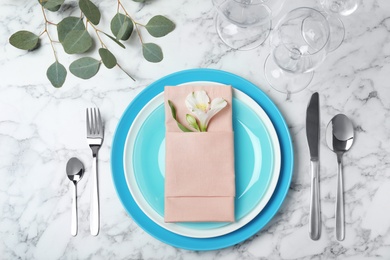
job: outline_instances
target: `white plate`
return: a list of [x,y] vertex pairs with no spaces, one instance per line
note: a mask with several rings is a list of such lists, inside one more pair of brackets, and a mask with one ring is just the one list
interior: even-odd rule
[[[279,176],[281,159],[279,141],[273,125],[269,118],[262,108],[251,98],[242,92],[233,88],[233,97],[246,104],[260,119],[264,124],[270,137],[272,143],[274,154],[274,165],[271,179],[264,195],[255,207],[247,214],[237,221],[220,227],[209,229],[196,229],[182,225],[179,223],[165,223],[163,217],[158,214],[151,206],[144,197],[137,183],[134,172],[133,163],[133,149],[137,135],[143,123],[155,109],[164,103],[164,97],[162,93],[153,98],[139,113],[135,119],[128,133],[124,150],[124,168],[127,184],[134,199],[140,208],[149,218],[162,227],[174,233],[195,238],[207,238],[225,235],[238,229],[245,225],[258,215],[265,206],[271,197],[277,184]],[[205,84],[210,85],[221,85],[220,83],[210,82],[202,82],[189,82],[181,85]]]

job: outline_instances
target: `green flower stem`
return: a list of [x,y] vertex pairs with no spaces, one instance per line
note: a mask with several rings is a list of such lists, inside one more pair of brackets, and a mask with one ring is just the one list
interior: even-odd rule
[[184,132],[193,132],[193,131],[187,128],[178,121],[176,115],[176,110],[171,100],[168,100],[168,104],[171,110],[171,113],[173,118],[176,122],[180,130],[182,130]]
[[58,63],[58,59],[56,51],[53,44],[54,41],[53,41],[49,32],[47,29],[49,24],[57,26],[58,25],[49,21],[48,20],[43,6],[41,6],[42,12],[45,22],[45,28],[43,32],[42,32],[40,36],[46,33],[50,41],[51,46],[54,54],[55,59]]

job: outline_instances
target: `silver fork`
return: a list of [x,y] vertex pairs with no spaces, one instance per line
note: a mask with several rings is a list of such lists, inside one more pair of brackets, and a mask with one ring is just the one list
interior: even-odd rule
[[93,158],[92,169],[92,180],[90,218],[90,230],[92,235],[96,236],[99,232],[99,203],[98,180],[97,154],[103,142],[103,137],[104,133],[103,124],[101,118],[100,112],[98,108],[87,108],[86,113],[87,137],[87,141],[92,151]]

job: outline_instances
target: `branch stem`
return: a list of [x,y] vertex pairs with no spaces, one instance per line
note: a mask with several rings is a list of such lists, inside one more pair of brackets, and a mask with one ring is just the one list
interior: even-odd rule
[[90,24],[91,26],[94,30],[100,42],[102,47],[105,48],[107,48],[103,41],[102,40],[99,34],[99,32],[103,32],[97,28],[87,19],[87,24]]
[[117,65],[128,77],[129,77],[134,81],[136,81],[133,77],[120,66],[118,62]]
[[118,2],[118,13],[119,11],[119,7],[121,7],[124,12],[129,19],[134,23],[137,34],[140,40],[141,44],[143,44],[143,40],[139,30],[138,25],[143,26],[145,26],[135,21],[129,14],[123,5],[121,1],[122,0],[117,0]]
[[[103,33],[105,32],[99,29],[95,26],[87,19],[87,24],[90,24],[91,26],[94,30],[101,44],[102,48],[104,48],[108,49],[106,45],[104,43],[99,34],[99,33]],[[127,72],[117,63],[117,66],[129,77],[134,81],[136,80]]]
[[53,41],[50,34],[48,30],[48,25],[57,25],[49,21],[48,20],[43,6],[41,6],[42,12],[45,22],[45,27],[44,31],[40,34],[40,36],[46,33],[50,41],[50,42],[53,52],[56,62],[58,62],[58,59],[56,51],[54,47]]

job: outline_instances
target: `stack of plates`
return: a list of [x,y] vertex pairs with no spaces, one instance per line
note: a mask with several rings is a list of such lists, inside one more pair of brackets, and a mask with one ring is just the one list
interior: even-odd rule
[[[127,211],[138,225],[151,235],[168,244],[181,248],[192,250],[215,250],[236,244],[250,237],[259,231],[270,221],[280,207],[287,193],[292,176],[293,164],[293,154],[291,140],[285,121],[272,101],[256,86],[244,79],[226,72],[207,69],[194,69],[171,74],[153,83],[137,96],[127,108],[118,125],[112,145],[112,175],[119,198]],[[190,84],[212,85],[224,84],[233,86],[233,123],[235,147],[235,160],[236,190],[235,209],[236,223],[163,223],[164,211],[165,137],[165,116],[163,91],[165,86]]]

